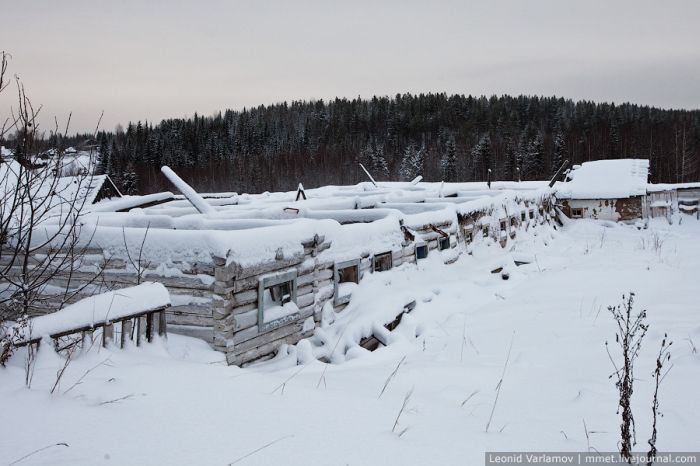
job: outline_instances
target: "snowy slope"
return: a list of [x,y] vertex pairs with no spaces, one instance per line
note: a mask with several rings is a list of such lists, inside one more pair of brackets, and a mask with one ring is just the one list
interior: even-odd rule
[[[23,355],[18,352],[7,369],[0,369],[0,411],[9,422],[0,423],[0,459],[9,463],[35,450],[61,442],[23,460],[20,464],[94,465],[221,464],[261,465],[400,464],[483,465],[483,451],[543,450],[556,451],[615,450],[619,426],[611,365],[603,343],[614,338],[614,323],[605,307],[619,303],[622,294],[634,289],[638,307],[648,309],[650,328],[639,359],[633,404],[637,418],[638,447],[644,451],[650,431],[651,375],[655,354],[665,331],[673,341],[673,368],[660,388],[661,411],[658,446],[660,450],[696,451],[700,449],[700,406],[697,402],[697,387],[700,382],[700,355],[692,350],[700,344],[696,281],[700,268],[700,223],[687,217],[681,226],[652,221],[648,230],[581,220],[555,232],[541,226],[519,235],[513,252],[495,245],[480,247],[448,267],[433,254],[423,262],[372,275],[356,288],[351,304],[357,312],[339,314],[334,324],[321,330],[340,356],[330,366],[311,357],[323,335],[284,350],[276,360],[244,369],[225,366],[223,357],[198,340],[172,335],[166,341],[122,351],[99,348],[71,363],[55,394],[48,394],[63,363],[52,351],[41,351],[31,390],[24,387]],[[417,299],[417,307],[390,335],[390,345],[371,353],[353,344],[368,324],[386,319],[407,298]],[[488,434],[485,430],[511,341],[512,352]],[[494,264],[505,264],[511,276],[507,281],[490,272]],[[395,430],[391,431],[405,397],[412,389],[412,394]],[[530,264],[515,268],[512,257],[531,258]],[[382,386],[405,356],[401,365],[381,396]]]

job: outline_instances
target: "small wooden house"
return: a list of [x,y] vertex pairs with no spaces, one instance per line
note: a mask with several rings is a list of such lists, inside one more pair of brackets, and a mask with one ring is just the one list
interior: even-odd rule
[[647,217],[647,190],[649,161],[645,159],[617,159],[586,162],[579,166],[574,166],[568,176],[567,181],[556,185],[556,197],[564,214],[571,218],[587,218],[627,222],[633,222]]

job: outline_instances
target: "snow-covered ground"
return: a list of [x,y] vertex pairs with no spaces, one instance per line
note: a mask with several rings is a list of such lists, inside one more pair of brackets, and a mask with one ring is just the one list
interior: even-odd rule
[[[222,356],[197,340],[170,334],[168,340],[126,350],[93,350],[70,363],[54,395],[49,393],[64,362],[53,352],[41,349],[30,390],[24,386],[23,354],[16,354],[9,367],[0,370],[0,463],[9,463],[42,448],[18,464],[98,465],[163,464],[289,464],[322,465],[410,464],[483,465],[483,451],[585,451],[589,446],[603,452],[616,450],[619,425],[611,365],[603,343],[614,340],[614,323],[606,307],[620,303],[623,292],[635,291],[638,309],[647,308],[650,327],[637,364],[634,402],[639,450],[644,451],[650,433],[652,370],[665,331],[672,340],[672,370],[662,383],[658,446],[660,450],[700,451],[700,356],[692,348],[700,345],[697,283],[700,270],[700,222],[686,217],[680,226],[654,221],[647,230],[581,220],[554,231],[541,227],[519,236],[514,251],[503,251],[499,246],[481,247],[448,266],[435,253],[425,261],[370,276],[356,288],[349,308],[330,326],[319,330],[313,339],[283,350],[276,359],[248,368],[226,367]],[[357,335],[377,321],[385,321],[411,297],[418,305],[389,337],[390,344],[372,353],[353,345]],[[495,410],[496,391],[511,343],[512,347]],[[518,268],[512,265],[513,254],[533,261]],[[509,280],[490,271],[505,263]],[[311,355],[329,357],[333,364],[323,364]],[[395,422],[408,394],[405,410]]]

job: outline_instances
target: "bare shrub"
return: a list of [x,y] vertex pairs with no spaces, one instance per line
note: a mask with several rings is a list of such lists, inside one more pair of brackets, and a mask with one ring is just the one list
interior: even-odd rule
[[[616,340],[621,352],[622,364],[618,366],[611,355],[606,341],[606,349],[615,370],[610,378],[614,377],[619,396],[618,407],[618,414],[621,414],[620,438],[619,449],[622,459],[631,464],[632,447],[636,444],[636,435],[635,422],[631,405],[631,399],[633,394],[634,374],[634,365],[640,353],[641,345],[649,327],[646,321],[646,309],[635,314],[633,307],[635,294],[631,291],[628,297],[623,296],[621,305],[607,307],[617,324]],[[671,357],[670,350],[672,344],[665,333],[656,361],[655,369],[652,375],[655,383],[652,404],[652,433],[648,442],[650,449],[647,456],[652,460],[657,453],[656,444],[658,434],[657,425],[658,417],[663,416],[659,410],[659,387],[671,368],[663,370]]]
[[670,348],[673,342],[669,340],[665,333],[656,361],[656,366],[653,374],[655,385],[652,406],[652,434],[648,442],[650,449],[647,456],[650,458],[649,466],[653,463],[651,460],[656,456],[657,450],[656,446],[657,436],[657,418],[664,415],[659,410],[659,403],[658,394],[660,385],[663,380],[670,370],[672,366],[664,371],[664,365],[669,362],[671,357]]
[[622,458],[629,462],[631,458],[632,448],[636,443],[636,434],[635,423],[631,403],[633,393],[634,375],[634,365],[640,351],[643,339],[649,327],[645,322],[646,318],[646,309],[634,314],[633,307],[635,294],[631,291],[628,297],[623,296],[621,305],[607,307],[617,324],[616,341],[621,353],[622,364],[618,367],[609,351],[608,342],[605,343],[608,354],[615,370],[610,378],[615,377],[615,384],[618,390],[619,398],[618,402],[619,408],[617,414],[621,414],[620,439],[619,449]]
[[[12,131],[17,142],[12,159],[0,160],[0,341],[0,365],[11,356],[16,338],[13,334],[18,323],[27,316],[43,312],[49,308],[61,308],[101,277],[101,270],[92,278],[76,286],[73,272],[81,268],[91,237],[82,233],[80,218],[88,198],[87,193],[93,186],[92,170],[84,170],[77,176],[68,178],[62,177],[66,152],[59,146],[69,128],[70,116],[61,134],[57,121],[50,137],[58,143],[46,161],[36,158],[38,142],[42,136],[37,120],[41,107],[35,108],[19,78],[15,77],[14,82],[17,90],[16,107],[11,109],[9,118],[1,119],[0,138]],[[0,92],[6,91],[10,83],[6,79],[8,54],[2,52],[0,64]],[[63,278],[59,286],[53,279],[58,276]]]

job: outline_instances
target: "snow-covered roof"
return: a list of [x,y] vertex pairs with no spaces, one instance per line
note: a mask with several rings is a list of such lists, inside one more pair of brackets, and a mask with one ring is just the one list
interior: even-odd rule
[[31,322],[31,335],[25,331],[24,339],[32,339],[64,332],[93,325],[97,323],[104,323],[148,311],[166,307],[171,303],[168,291],[161,283],[146,282],[137,286],[111,291],[86,298],[53,313],[33,318]]
[[690,183],[663,184],[650,184],[646,187],[648,192],[658,192],[678,190],[689,189],[700,189],[700,182],[694,182]]
[[579,166],[575,166],[568,175],[569,181],[555,184],[557,197],[561,198],[582,199],[614,199],[645,195],[647,191],[649,161],[645,159],[617,159],[613,160],[602,160],[586,162]]

